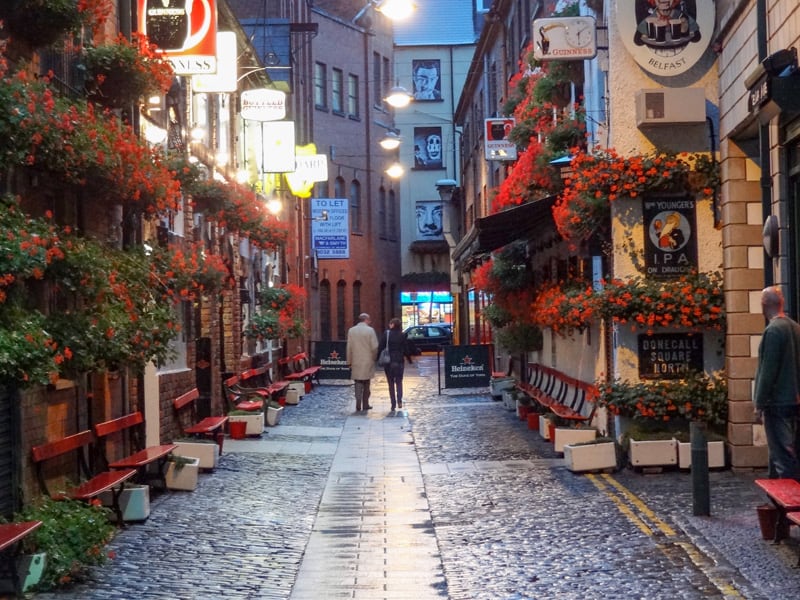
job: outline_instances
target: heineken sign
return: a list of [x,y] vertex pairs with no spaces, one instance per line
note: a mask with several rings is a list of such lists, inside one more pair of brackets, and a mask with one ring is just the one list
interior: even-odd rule
[[445,388],[461,388],[484,387],[489,386],[492,369],[490,362],[491,358],[490,345],[460,345],[458,346],[444,346],[445,380]]
[[314,355],[315,363],[321,367],[318,373],[320,379],[350,379],[351,375],[350,368],[346,360],[346,342],[334,341],[316,341],[314,344]]

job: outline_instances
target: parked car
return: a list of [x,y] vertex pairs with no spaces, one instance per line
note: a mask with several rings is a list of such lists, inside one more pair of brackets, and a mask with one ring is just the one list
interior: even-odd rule
[[450,345],[452,342],[452,333],[449,324],[435,324],[426,324],[408,327],[405,331],[407,337],[416,347],[420,352],[425,351],[438,351],[442,345]]

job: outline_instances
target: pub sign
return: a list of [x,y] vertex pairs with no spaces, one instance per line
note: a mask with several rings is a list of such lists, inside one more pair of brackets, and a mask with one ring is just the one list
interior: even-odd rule
[[350,368],[346,360],[346,342],[340,341],[314,341],[314,356],[315,364],[320,365],[320,370],[318,371],[319,379],[351,379],[351,373]]
[[672,333],[669,334],[638,335],[639,375],[641,379],[681,379],[694,372],[703,372],[703,335],[690,333]]
[[678,278],[689,274],[697,270],[698,263],[697,254],[696,201],[690,196],[647,196],[643,203],[644,233],[644,248],[646,276],[656,278]]
[[460,388],[485,387],[489,385],[491,373],[491,345],[450,345],[444,347],[445,379],[445,389]]

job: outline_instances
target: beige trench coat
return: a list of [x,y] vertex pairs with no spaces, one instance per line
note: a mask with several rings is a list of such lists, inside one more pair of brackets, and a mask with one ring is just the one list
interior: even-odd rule
[[351,376],[353,380],[369,380],[374,376],[377,356],[378,340],[374,329],[366,323],[361,322],[349,329],[347,337],[346,355],[347,361],[351,368]]

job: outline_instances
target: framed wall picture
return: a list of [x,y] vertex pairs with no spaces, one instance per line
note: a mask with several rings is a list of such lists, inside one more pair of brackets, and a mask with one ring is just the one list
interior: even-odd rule
[[415,127],[414,132],[414,169],[441,169],[445,166],[443,164],[442,145],[442,134],[441,127]]
[[436,201],[417,201],[415,206],[416,212],[416,240],[443,240],[443,236],[442,203],[440,199]]
[[412,60],[412,67],[413,95],[416,101],[442,101],[441,97],[440,60],[436,59],[428,60]]

